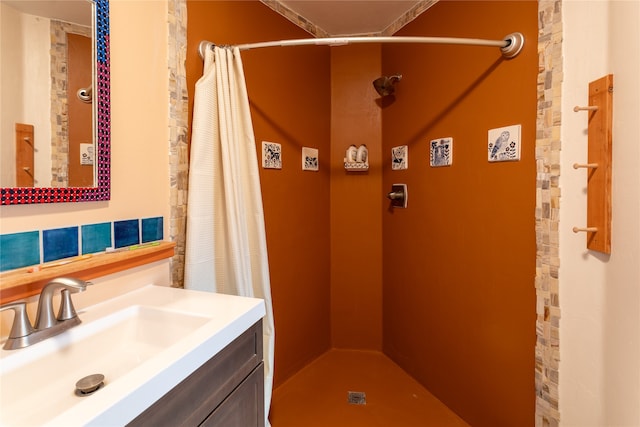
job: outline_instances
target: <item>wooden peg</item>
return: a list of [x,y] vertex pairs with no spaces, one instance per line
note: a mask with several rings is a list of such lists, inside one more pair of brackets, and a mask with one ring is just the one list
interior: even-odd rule
[[590,163],[584,164],[574,163],[573,166],[574,169],[584,168],[595,169],[598,167],[598,163]]
[[573,110],[575,111],[573,112],[586,111],[596,111],[600,108],[597,106],[588,106],[584,107],[580,106],[575,106]]
[[582,228],[578,227],[573,227],[573,229],[572,229],[574,233],[583,232],[590,232],[594,233],[598,231],[598,228],[596,227],[586,227]]

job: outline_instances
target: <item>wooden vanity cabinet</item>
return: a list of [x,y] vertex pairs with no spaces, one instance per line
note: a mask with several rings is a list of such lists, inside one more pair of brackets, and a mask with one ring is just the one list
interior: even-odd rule
[[130,426],[165,426],[169,427],[186,426],[228,427],[265,427],[263,351],[262,342],[262,321],[260,320],[213,357],[128,424]]

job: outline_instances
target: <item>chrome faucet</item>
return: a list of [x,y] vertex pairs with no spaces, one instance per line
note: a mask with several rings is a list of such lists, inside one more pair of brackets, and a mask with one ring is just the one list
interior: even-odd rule
[[[29,346],[48,338],[59,334],[81,323],[73,306],[70,294],[84,291],[91,282],[70,278],[61,277],[52,280],[43,287],[39,299],[35,324],[32,326],[27,314],[25,302],[10,303],[0,307],[0,311],[11,309],[15,312],[13,324],[8,338],[3,348],[7,350],[11,350]],[[53,302],[53,295],[57,289],[61,289],[61,300],[58,315],[54,315]]]

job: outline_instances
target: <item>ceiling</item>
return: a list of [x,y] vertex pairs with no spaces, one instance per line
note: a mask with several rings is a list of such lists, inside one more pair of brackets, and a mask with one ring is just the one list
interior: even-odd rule
[[[317,37],[372,35],[389,36],[433,5],[438,0],[260,0],[265,4]],[[90,26],[91,13],[86,0],[0,0],[0,1],[26,13]],[[82,5],[82,14],[77,13]]]
[[320,37],[371,35],[389,36],[433,5],[438,0],[303,0],[260,0],[315,36]]
[[24,13],[54,19],[86,26],[91,26],[92,16],[91,3],[85,0],[0,0],[1,2],[10,6]]

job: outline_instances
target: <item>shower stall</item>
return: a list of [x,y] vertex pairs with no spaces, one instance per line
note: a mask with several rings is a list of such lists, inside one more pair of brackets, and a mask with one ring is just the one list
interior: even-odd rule
[[[366,351],[385,355],[472,425],[528,425],[534,419],[535,273],[535,136],[537,60],[535,42],[537,23],[535,2],[467,2],[437,5],[395,35],[400,36],[419,34],[470,35],[495,40],[516,30],[528,38],[517,58],[507,59],[491,47],[373,43],[348,46],[302,46],[285,49],[256,49],[242,54],[258,155],[263,141],[282,144],[282,169],[260,169],[276,335],[274,385],[276,390],[301,369],[331,349]],[[254,2],[189,2],[187,74],[191,89],[203,70],[197,44],[202,40],[230,43],[306,38],[306,32]],[[488,130],[509,125],[522,125],[522,153],[520,161],[494,164],[487,162]],[[449,137],[453,139],[453,163],[439,169],[429,165],[429,141]],[[344,170],[344,152],[351,145],[364,145],[369,149],[369,169],[363,173]],[[411,197],[406,209],[391,208],[386,197],[393,184],[406,183]],[[306,147],[318,149],[318,172],[301,169],[301,151]],[[392,170],[392,148],[407,146],[408,169]],[[233,23],[240,19],[248,23],[241,32]]]

